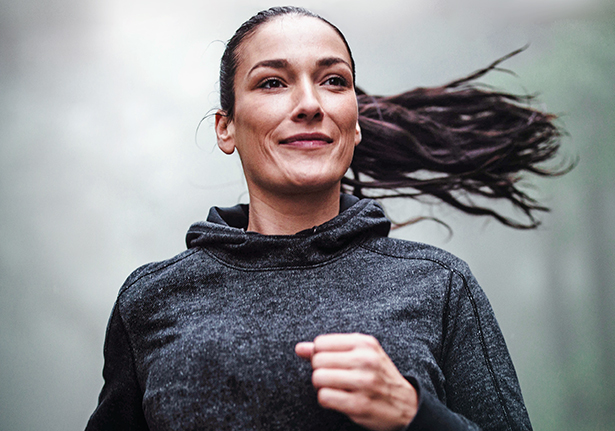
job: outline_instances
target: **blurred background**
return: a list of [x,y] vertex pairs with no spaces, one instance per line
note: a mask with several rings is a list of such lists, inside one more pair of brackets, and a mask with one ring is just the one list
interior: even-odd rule
[[[223,155],[216,147],[211,112],[218,107],[217,73],[224,42],[247,17],[273,4],[261,1],[151,0],[0,0],[0,430],[83,430],[102,386],[102,348],[106,323],[120,285],[132,270],[144,263],[171,257],[184,249],[184,234],[191,223],[205,218],[210,205],[229,206],[247,199],[238,158]],[[439,85],[463,76],[524,45],[530,48],[503,64],[518,74],[493,73],[482,80],[511,92],[540,95],[537,106],[558,114],[569,135],[563,139],[562,156],[580,163],[569,175],[555,179],[527,178],[527,189],[553,209],[542,216],[543,223],[537,231],[516,231],[492,221],[466,216],[444,206],[394,202],[388,209],[396,220],[431,214],[447,222],[455,232],[452,239],[441,225],[426,221],[394,231],[394,236],[435,244],[466,259],[491,300],[515,362],[530,416],[536,430],[615,430],[615,90],[615,9],[613,2],[594,0],[392,0],[364,1],[308,0],[299,3],[330,19],[346,34],[357,62],[358,85],[374,94],[391,94],[415,87]]]

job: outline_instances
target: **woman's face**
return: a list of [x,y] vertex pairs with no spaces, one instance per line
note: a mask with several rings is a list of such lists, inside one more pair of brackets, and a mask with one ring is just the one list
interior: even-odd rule
[[216,115],[216,129],[219,147],[226,153],[239,152],[250,193],[264,198],[268,194],[278,196],[290,194],[318,192],[339,186],[340,181],[350,165],[355,147],[361,140],[350,56],[342,40],[332,27],[317,18],[301,16],[285,15],[261,25],[254,34],[241,44],[238,51],[239,56],[235,79],[235,112],[232,121],[220,115]]

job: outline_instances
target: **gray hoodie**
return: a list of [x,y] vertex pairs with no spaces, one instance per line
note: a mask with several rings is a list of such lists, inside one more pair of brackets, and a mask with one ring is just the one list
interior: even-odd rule
[[327,223],[291,236],[269,236],[247,231],[247,205],[224,209],[213,207],[206,222],[195,223],[187,233],[188,250],[168,260],[139,267],[128,279],[120,291],[109,322],[105,345],[104,388],[86,430],[232,430],[247,429],[296,430],[344,430],[363,429],[340,413],[319,407],[311,381],[311,366],[293,353],[295,344],[326,333],[358,332],[375,336],[399,370],[419,390],[419,411],[408,430],[484,429],[489,430],[531,430],[512,363],[488,300],[464,262],[442,250],[428,245],[388,238],[390,224],[375,201],[342,195],[339,215]]

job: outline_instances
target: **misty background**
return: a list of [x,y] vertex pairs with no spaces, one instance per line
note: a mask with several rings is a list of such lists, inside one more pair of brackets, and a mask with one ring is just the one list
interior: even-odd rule
[[[130,272],[144,263],[168,258],[184,250],[184,234],[191,223],[205,218],[210,206],[229,206],[248,200],[238,157],[224,155],[216,147],[211,114],[218,105],[217,74],[224,43],[247,17],[274,4],[261,1],[129,0],[0,0],[0,430],[83,430],[102,386],[102,348],[107,320],[119,288]],[[532,421],[536,430],[615,430],[615,16],[614,2],[594,0],[392,0],[362,1],[308,0],[297,2],[334,22],[346,34],[357,64],[357,85],[374,94],[392,94],[419,86],[436,86],[465,75],[528,43],[530,48],[503,64],[517,74],[492,73],[481,81],[515,93],[540,95],[536,106],[556,113],[569,135],[562,140],[562,160],[580,159],[574,171],[558,179],[527,178],[528,189],[553,210],[542,215],[543,224],[535,231],[516,231],[484,219],[462,215],[444,206],[393,202],[387,210],[398,221],[417,216],[437,216],[453,227],[453,237],[439,224],[426,221],[394,231],[394,236],[435,244],[464,258],[489,296],[511,351]]]

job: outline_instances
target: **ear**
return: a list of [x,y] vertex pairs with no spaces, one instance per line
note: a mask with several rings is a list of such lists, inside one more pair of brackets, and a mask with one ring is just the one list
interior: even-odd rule
[[355,146],[357,145],[361,142],[362,138],[361,129],[358,120],[357,121],[356,125],[355,140]]
[[234,134],[234,124],[222,110],[218,110],[215,115],[215,128],[217,139],[217,143],[220,149],[225,153],[230,155],[235,151]]

